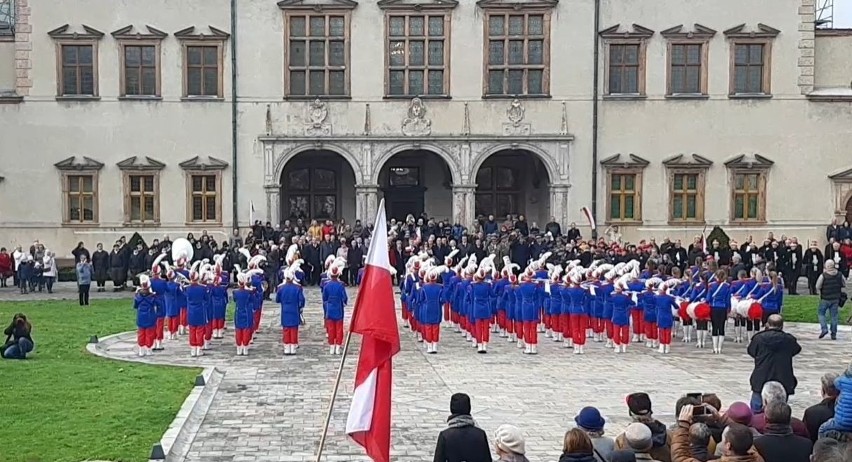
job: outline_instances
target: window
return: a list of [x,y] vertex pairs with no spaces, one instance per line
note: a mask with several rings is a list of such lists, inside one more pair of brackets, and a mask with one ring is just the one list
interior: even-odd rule
[[65,212],[65,222],[72,224],[93,223],[97,222],[97,174],[69,174],[64,176],[65,186],[66,209]]
[[121,96],[146,96],[151,97],[160,95],[159,58],[159,46],[154,44],[138,45],[126,45],[122,46],[123,70]]
[[449,75],[447,69],[449,46],[448,38],[449,28],[449,16],[444,14],[430,15],[414,15],[395,14],[387,16],[387,62],[388,70],[386,95],[394,96],[448,95]]
[[675,171],[670,173],[670,203],[669,209],[670,211],[669,222],[704,222],[703,212],[704,204],[704,176],[703,172],[689,172]]
[[339,96],[347,96],[349,89],[349,42],[349,15],[344,13],[332,14],[318,14],[288,13],[285,17],[286,22],[287,69],[285,81],[287,95],[292,97]]
[[758,222],[765,221],[765,174],[762,172],[734,172],[733,177],[734,186],[732,194],[732,200],[733,204],[732,217],[733,221]]
[[420,186],[420,169],[416,167],[390,167],[388,177],[388,186],[395,187],[403,187]]
[[733,94],[769,94],[768,50],[770,46],[766,43],[733,43],[733,50]]
[[485,94],[493,96],[514,96],[518,95],[545,96],[549,91],[549,50],[550,18],[549,13],[514,13],[491,12],[486,15],[486,41],[488,45],[485,85]]
[[91,44],[80,45],[76,44],[60,44],[61,53],[60,96],[97,96],[95,46]]
[[13,0],[0,0],[0,37],[5,36],[13,36],[14,32],[15,6]]
[[669,78],[667,95],[703,95],[707,93],[705,72],[706,68],[704,63],[706,59],[706,44],[685,42],[686,43],[669,43]]
[[217,45],[186,45],[185,50],[185,97],[222,97],[221,76],[222,69],[221,62],[221,47]]
[[217,174],[199,174],[189,174],[190,190],[189,221],[202,223],[207,222],[213,222],[217,223],[221,221],[220,212],[220,176]]
[[641,221],[641,200],[639,192],[641,177],[640,173],[612,172],[609,175],[609,212],[608,217],[610,222],[631,221]]
[[624,44],[610,44],[609,49],[609,79],[608,94],[640,94],[640,74],[643,72],[640,57],[642,53],[641,45],[637,43],[628,43]]
[[475,212],[477,216],[482,215],[486,216],[490,215],[503,216],[521,212],[520,188],[521,182],[516,168],[507,166],[484,166],[479,169],[476,176]]
[[159,222],[158,199],[158,179],[156,174],[150,173],[142,174],[130,174],[126,175],[126,221],[130,223],[154,223]]
[[285,171],[285,181],[283,189],[283,194],[285,198],[284,207],[284,216],[291,219],[304,218],[337,220],[338,216],[338,199],[340,192],[337,169],[317,166],[301,166],[297,164]]

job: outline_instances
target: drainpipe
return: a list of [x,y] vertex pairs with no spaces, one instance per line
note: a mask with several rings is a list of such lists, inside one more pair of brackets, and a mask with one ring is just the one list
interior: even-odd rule
[[[599,71],[600,65],[599,61],[600,47],[600,43],[598,33],[600,29],[600,4],[601,0],[594,0],[594,35],[593,57],[594,61],[593,82],[592,135],[592,203],[591,211],[596,223],[598,216],[598,126],[599,96]],[[597,240],[597,230],[592,230],[592,237]]]
[[231,107],[232,169],[232,229],[239,228],[239,224],[238,189],[237,185],[238,177],[238,130],[237,83],[237,27],[236,0],[230,0],[230,18],[231,34],[230,38],[231,54]]

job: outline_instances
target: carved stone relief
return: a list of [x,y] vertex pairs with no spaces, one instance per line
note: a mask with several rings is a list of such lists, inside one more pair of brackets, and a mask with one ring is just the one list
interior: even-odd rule
[[525,117],[525,109],[522,103],[519,99],[513,99],[506,111],[508,122],[503,124],[503,136],[529,136],[531,133],[531,124],[523,122]]
[[427,116],[426,108],[424,102],[419,98],[413,98],[408,109],[408,116],[403,120],[401,129],[404,136],[427,136],[431,134],[431,121]]
[[305,136],[330,136],[332,133],[332,128],[331,124],[327,122],[328,114],[328,109],[326,103],[318,99],[310,103],[306,109]]

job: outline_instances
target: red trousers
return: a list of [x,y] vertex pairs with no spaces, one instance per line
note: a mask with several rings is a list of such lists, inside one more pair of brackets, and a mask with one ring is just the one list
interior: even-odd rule
[[179,317],[171,317],[166,319],[168,319],[168,330],[170,334],[177,333],[179,325],[180,319]]
[[440,324],[427,324],[423,326],[424,331],[423,336],[425,342],[430,343],[438,343],[440,336]]
[[506,329],[507,327],[506,311],[502,311],[498,310],[496,317],[497,319],[496,324],[502,329]]
[[572,318],[570,314],[560,314],[560,325],[561,329],[560,331],[563,335],[564,338],[571,338],[573,334],[572,322]]
[[476,320],[474,336],[475,336],[477,343],[488,343],[490,340],[490,321],[487,319],[480,319]]
[[541,316],[542,314],[543,323],[546,329],[551,329],[552,327],[552,322],[551,317],[548,313],[543,310],[542,311]]
[[156,335],[154,326],[149,328],[137,328],[137,346],[142,347],[150,348],[153,346]]
[[537,327],[538,323],[535,321],[524,322],[524,342],[531,345],[537,345],[538,333]]
[[225,319],[215,319],[211,322],[213,322],[213,329],[218,329],[220,330],[225,328]]
[[589,320],[587,314],[581,314],[572,316],[573,326],[573,340],[574,344],[580,346],[585,345],[586,341],[586,332]]
[[262,309],[257,309],[254,313],[253,324],[253,328],[255,331],[259,330],[262,312]]
[[630,326],[628,325],[619,326],[614,324],[613,328],[614,328],[613,338],[615,345],[628,345],[630,338]]
[[525,339],[524,322],[515,320],[517,321],[513,321],[514,327],[514,331],[517,335],[519,339],[523,340]]
[[644,333],[644,326],[643,315],[644,313],[640,310],[632,310],[630,311],[633,324],[633,334],[638,335]]
[[329,345],[343,345],[343,320],[330,320],[326,319],[325,322],[325,326]]
[[443,319],[446,323],[446,321],[450,321],[451,318],[450,313],[450,305],[449,303],[445,303],[443,307]]
[[605,320],[603,322],[604,324],[604,328],[608,339],[613,339],[614,329],[614,328],[613,324],[611,320]]
[[298,327],[284,327],[282,330],[282,340],[285,345],[293,345],[299,343],[298,339],[299,329]]
[[248,346],[251,340],[252,336],[252,329],[236,329],[235,334],[235,340],[237,346]]
[[459,322],[459,317],[458,313],[454,312],[451,312],[450,316],[451,318],[451,322],[455,324],[458,324]]
[[401,311],[403,321],[404,320],[409,320],[410,316],[409,311],[407,307],[407,304],[403,302]]
[[188,325],[188,311],[187,307],[181,307],[179,313],[179,325],[185,327],[189,326]]
[[212,339],[213,324],[213,321],[208,321],[208,322],[204,327],[204,338],[207,342],[208,341]]
[[157,318],[156,320],[155,335],[155,340],[163,340],[163,334],[165,318]]
[[593,331],[595,334],[599,334],[604,332],[604,323],[602,319],[596,317],[592,317],[591,320],[591,327]]
[[659,339],[661,344],[664,345],[669,345],[671,344],[672,336],[672,331],[669,327],[665,329],[661,328],[660,330],[659,328]]
[[191,347],[202,347],[204,343],[204,326],[189,326],[189,343]]
[[657,331],[657,327],[656,323],[651,323],[645,322],[644,325],[646,338],[653,340],[655,340],[658,338]]
[[511,334],[515,333],[514,325],[514,321],[506,319],[507,320],[504,320],[506,332],[509,334]]

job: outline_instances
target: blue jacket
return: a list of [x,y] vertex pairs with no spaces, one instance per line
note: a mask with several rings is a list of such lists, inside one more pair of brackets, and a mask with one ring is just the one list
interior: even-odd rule
[[419,292],[420,302],[420,306],[422,307],[421,322],[427,325],[437,325],[441,323],[442,317],[442,306],[441,299],[443,291],[443,285],[436,283],[426,283]]
[[[634,280],[628,284],[628,290],[637,294],[639,294],[645,290],[645,285],[642,281],[638,280]],[[643,311],[644,307],[641,303],[633,302],[631,298],[631,310]],[[637,298],[638,301],[638,295]]]
[[468,288],[472,282],[470,280],[465,278],[458,283],[456,287],[456,304],[458,305],[457,312],[462,316],[468,316],[467,310],[468,298]]
[[156,324],[156,318],[155,307],[157,302],[156,299],[156,295],[150,294],[144,295],[140,293],[136,293],[134,300],[134,308],[136,311],[136,322],[137,328],[142,329],[153,328]]
[[256,274],[251,277],[251,284],[254,288],[252,309],[255,311],[262,309],[263,302],[264,296],[263,283],[265,280],[262,274]]
[[325,319],[335,321],[343,320],[344,316],[344,308],[348,302],[348,297],[343,283],[338,280],[331,280],[326,282],[322,289],[322,296],[324,313]]
[[672,329],[674,322],[674,310],[677,311],[679,307],[674,297],[667,294],[658,294],[653,296],[656,308],[657,321],[656,322],[659,329]]
[[610,283],[606,283],[601,285],[598,289],[596,289],[598,296],[599,303],[601,303],[601,319],[610,320],[612,319],[612,313],[613,309],[610,300],[610,296],[614,290],[614,285]]
[[760,296],[762,299],[761,305],[763,308],[764,312],[771,313],[779,313],[781,310],[781,304],[783,300],[783,286],[772,286],[771,282],[767,282],[761,292]]
[[834,413],[834,417],[822,425],[819,430],[819,437],[823,438],[828,431],[843,432],[852,432],[852,377],[842,375],[835,380],[834,384],[840,394],[836,401]]
[[560,293],[561,301],[561,314],[568,315],[572,314],[572,306],[573,304],[571,298],[570,285],[562,286]]
[[186,295],[188,314],[188,325],[192,327],[201,327],[207,324],[207,320],[206,306],[208,295],[208,290],[206,286],[196,284],[192,284],[184,290]]
[[212,319],[225,319],[228,300],[227,285],[217,285],[211,287],[210,291],[211,293]]
[[486,319],[491,319],[492,315],[490,304],[490,300],[492,289],[491,285],[488,283],[483,281],[470,284],[470,289],[472,304],[472,317],[477,320]]
[[236,306],[234,316],[234,324],[236,329],[249,329],[253,328],[253,313],[252,306],[254,295],[252,290],[246,289],[238,289],[233,292],[233,299]]
[[585,307],[585,303],[587,296],[587,292],[582,287],[576,286],[572,286],[564,290],[570,298],[570,315],[580,315],[587,314]]
[[613,325],[618,326],[629,326],[630,322],[629,310],[633,302],[631,297],[623,293],[612,293],[609,297],[609,303],[611,307],[612,315],[611,317]]
[[520,297],[521,305],[521,312],[519,317],[521,321],[528,322],[539,322],[538,289],[538,285],[534,282],[523,282],[519,284],[517,291]]
[[160,278],[151,278],[150,282],[151,284],[151,289],[154,293],[157,301],[156,308],[156,318],[164,318],[166,315],[166,295],[168,291],[168,281]]
[[720,282],[717,281],[710,284],[708,288],[708,302],[713,310],[726,310],[730,309],[730,284],[724,281]]
[[651,290],[647,290],[637,295],[638,302],[643,306],[643,318],[646,323],[656,323],[657,319],[657,311],[655,295]]
[[505,309],[507,319],[513,321],[515,320],[517,315],[516,300],[516,286],[509,284],[504,287],[502,294],[502,301],[501,301],[504,311]]
[[170,318],[175,318],[179,316],[180,308],[177,301],[178,292],[182,294],[182,289],[179,283],[173,281],[169,281],[168,280],[164,297],[165,301],[165,306],[166,316]]
[[301,286],[292,282],[279,285],[276,295],[276,302],[281,305],[281,326],[285,328],[291,328],[298,327],[301,322],[301,311],[305,304],[304,294]]
[[506,311],[505,300],[503,294],[507,287],[509,287],[509,282],[508,278],[502,278],[493,283],[493,289],[492,294],[496,301],[496,311]]
[[[77,283],[81,285],[91,284],[92,279],[93,269],[91,264],[82,264],[78,263],[76,267]],[[32,275],[32,266],[29,264],[19,266],[21,270],[21,279],[28,280]]]
[[559,284],[550,284],[550,302],[548,314],[552,316],[558,316],[562,314],[563,306],[562,296],[563,286]]

